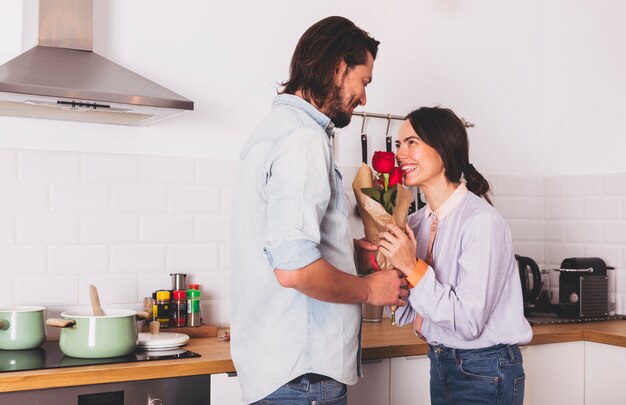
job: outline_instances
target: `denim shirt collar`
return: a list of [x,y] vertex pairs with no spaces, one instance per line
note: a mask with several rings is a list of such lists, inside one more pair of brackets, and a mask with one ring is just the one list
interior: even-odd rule
[[290,94],[279,94],[273,99],[272,108],[282,105],[287,105],[298,109],[304,112],[308,115],[319,125],[323,128],[330,137],[334,129],[334,124],[332,123],[330,118],[321,112],[310,103],[300,97]]

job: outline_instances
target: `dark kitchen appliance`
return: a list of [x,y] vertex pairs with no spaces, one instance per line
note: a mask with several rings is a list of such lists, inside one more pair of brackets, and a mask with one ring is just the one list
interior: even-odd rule
[[[87,405],[96,404],[117,405],[140,404],[210,404],[210,375],[205,375],[174,378],[156,379],[144,381],[134,381],[119,383],[100,384],[28,391],[0,393],[0,404],[31,404],[62,405],[70,404]],[[40,348],[29,350],[0,350],[0,373],[5,372],[72,367],[104,364],[201,357],[197,353],[180,348],[169,350],[138,350],[131,354],[122,357],[86,359],[65,356],[60,349],[58,340],[48,340]]]
[[559,317],[566,318],[584,318],[608,315],[608,287],[607,266],[603,260],[595,257],[589,258],[567,258],[562,261],[559,271],[559,304],[556,311]]
[[532,259],[528,257],[522,256],[516,254],[515,258],[517,261],[520,277],[522,289],[524,305],[524,313],[527,315],[537,309],[537,303],[541,289],[542,284],[541,281],[541,272],[536,262]]

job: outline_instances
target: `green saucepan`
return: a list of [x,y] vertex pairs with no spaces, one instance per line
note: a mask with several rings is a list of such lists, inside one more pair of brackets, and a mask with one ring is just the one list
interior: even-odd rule
[[67,356],[79,358],[102,358],[123,356],[134,352],[137,346],[137,320],[147,319],[149,315],[144,312],[137,312],[133,310],[117,309],[107,309],[104,316],[95,316],[91,310],[66,311],[60,314],[63,319],[47,319],[47,325],[62,328],[59,343],[61,351]]
[[19,350],[32,349],[40,346],[46,339],[46,331],[44,323],[44,307],[36,306],[15,306],[11,307],[0,307],[0,349],[5,350]]

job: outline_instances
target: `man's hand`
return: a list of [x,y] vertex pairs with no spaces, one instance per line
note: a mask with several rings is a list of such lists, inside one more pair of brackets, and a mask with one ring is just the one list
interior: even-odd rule
[[407,281],[398,270],[389,270],[377,271],[363,278],[367,282],[368,294],[366,302],[373,305],[389,305],[404,306],[407,304],[406,299],[409,294]]

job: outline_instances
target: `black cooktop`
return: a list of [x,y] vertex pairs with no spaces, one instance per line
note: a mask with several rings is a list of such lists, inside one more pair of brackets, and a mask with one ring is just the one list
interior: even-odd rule
[[531,325],[563,324],[573,323],[594,322],[612,320],[621,320],[626,319],[626,317],[619,315],[612,315],[591,317],[575,318],[563,318],[559,317],[554,313],[542,313],[538,312],[536,313],[532,313],[526,316],[526,318]]
[[0,350],[0,372],[20,371],[66,367],[131,362],[201,357],[200,354],[180,348],[176,348],[164,350],[137,350],[133,353],[125,356],[95,359],[84,359],[65,356],[60,349],[58,340],[48,340],[40,348],[25,350]]

